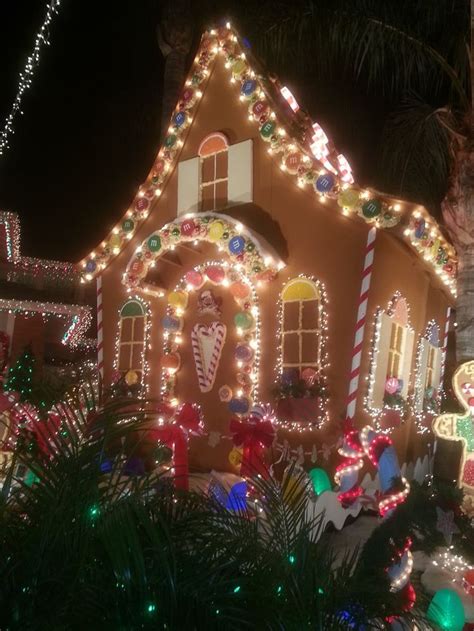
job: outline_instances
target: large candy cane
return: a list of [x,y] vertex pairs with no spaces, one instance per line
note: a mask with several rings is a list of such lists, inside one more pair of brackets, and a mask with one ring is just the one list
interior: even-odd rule
[[348,419],[353,419],[355,415],[356,403],[358,394],[363,341],[367,315],[368,296],[370,287],[373,267],[375,240],[377,231],[376,227],[371,227],[368,233],[366,245],[364,263],[361,286],[359,297],[356,328],[352,357],[349,389],[347,401],[347,410],[346,415]]
[[98,369],[101,380],[103,380],[104,374],[103,338],[103,317],[102,294],[102,274],[97,276],[96,292],[97,298],[97,355]]

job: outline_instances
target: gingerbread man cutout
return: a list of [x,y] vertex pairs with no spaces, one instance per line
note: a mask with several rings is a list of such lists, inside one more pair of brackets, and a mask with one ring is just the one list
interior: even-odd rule
[[444,414],[437,417],[433,423],[433,430],[436,436],[448,440],[461,441],[463,448],[460,469],[458,479],[458,486],[464,488],[467,493],[474,494],[474,360],[461,364],[455,371],[452,380],[454,391],[457,399],[466,412],[458,414]]

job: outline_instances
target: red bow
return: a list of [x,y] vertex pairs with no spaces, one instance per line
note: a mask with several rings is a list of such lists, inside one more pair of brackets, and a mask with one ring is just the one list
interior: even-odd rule
[[230,424],[230,430],[233,435],[233,441],[236,446],[243,445],[243,452],[241,468],[241,475],[254,475],[259,474],[264,477],[268,477],[269,473],[263,461],[263,449],[271,446],[275,435],[275,431],[270,420],[266,419],[262,420],[257,417],[249,417],[243,420],[232,418]]

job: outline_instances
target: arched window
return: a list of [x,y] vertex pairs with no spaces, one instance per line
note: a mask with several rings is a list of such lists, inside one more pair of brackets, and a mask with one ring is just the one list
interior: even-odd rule
[[117,367],[120,372],[124,374],[130,371],[136,372],[140,382],[143,376],[144,364],[146,324],[146,312],[143,304],[138,299],[129,299],[122,307],[120,311],[119,336],[118,345],[118,357]]
[[205,212],[218,210],[226,206],[228,201],[228,142],[223,133],[215,132],[206,137],[202,142],[199,148],[198,152],[200,159],[201,172],[200,183],[200,210]]
[[321,349],[321,297],[319,287],[309,279],[299,277],[288,282],[284,287],[281,294],[282,308],[281,335],[281,367],[282,375],[301,377],[305,368],[312,368],[318,373],[322,364]]
[[414,333],[410,326],[409,321],[408,307],[405,298],[396,294],[387,310],[381,310],[377,313],[375,342],[372,360],[368,402],[370,408],[380,409],[385,404],[390,407],[390,401],[397,402],[400,398],[406,400],[410,383],[414,338]]
[[440,345],[439,332],[440,330],[438,325],[433,321],[428,324],[425,333],[419,342],[417,364],[417,376],[415,396],[415,411],[419,413],[426,410],[433,411],[436,409],[441,379],[441,371],[443,354]]

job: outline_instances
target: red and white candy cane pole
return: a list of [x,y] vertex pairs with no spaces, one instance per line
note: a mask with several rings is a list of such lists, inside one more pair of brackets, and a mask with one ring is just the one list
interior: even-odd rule
[[440,371],[440,382],[441,390],[443,382],[446,361],[447,349],[448,337],[451,311],[451,307],[448,306],[447,308],[443,339],[442,352],[441,364]]
[[368,297],[372,274],[374,257],[374,252],[377,229],[374,225],[369,231],[366,244],[361,286],[359,297],[356,329],[352,354],[352,358],[349,389],[347,401],[347,406],[346,417],[350,419],[354,419],[358,392],[363,341],[367,315]]
[[103,316],[102,293],[102,275],[99,274],[96,279],[97,308],[97,357],[98,369],[101,381],[103,381],[104,373],[103,341]]

